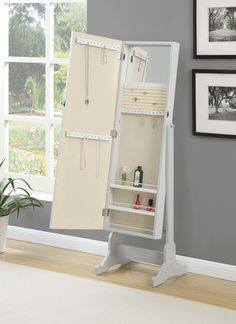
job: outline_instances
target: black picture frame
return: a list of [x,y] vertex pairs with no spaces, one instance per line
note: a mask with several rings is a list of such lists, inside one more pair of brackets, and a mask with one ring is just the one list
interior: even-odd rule
[[236,133],[235,131],[235,135],[212,133],[201,132],[197,131],[196,118],[197,109],[196,104],[196,95],[197,97],[196,90],[196,74],[200,73],[207,74],[235,74],[236,76],[236,70],[215,70],[197,69],[193,69],[192,72],[192,125],[193,129],[192,134],[195,136],[204,136],[211,137],[224,138],[228,138],[235,139],[236,137]]
[[[193,0],[193,58],[196,59],[236,59],[236,48],[235,51],[235,55],[213,55],[205,55],[199,54],[198,55],[197,33],[198,35],[197,26],[197,9],[198,1],[200,0]],[[235,49],[236,47],[236,41],[235,43]],[[225,0],[222,0],[222,4],[223,2]]]

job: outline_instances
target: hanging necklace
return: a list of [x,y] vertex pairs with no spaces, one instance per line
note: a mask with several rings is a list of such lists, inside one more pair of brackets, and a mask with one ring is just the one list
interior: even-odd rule
[[90,69],[89,62],[89,41],[86,46],[85,44],[85,104],[88,105],[89,103],[89,67]]
[[103,64],[107,64],[107,56],[106,47],[104,46],[101,50],[102,58],[102,62]]
[[87,142],[85,138],[82,139],[81,148],[80,163],[80,167],[83,171],[87,169]]

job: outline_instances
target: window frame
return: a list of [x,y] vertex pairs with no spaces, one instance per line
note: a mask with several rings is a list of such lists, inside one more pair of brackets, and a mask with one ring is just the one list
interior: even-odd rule
[[[0,54],[0,137],[1,141],[0,150],[0,160],[6,157],[6,160],[0,172],[0,177],[11,177],[16,178],[21,177],[30,182],[33,188],[37,191],[51,193],[53,192],[55,178],[54,175],[54,126],[61,125],[62,117],[54,117],[54,65],[68,65],[70,58],[58,58],[54,57],[54,5],[62,3],[86,3],[86,0],[41,0],[37,1],[27,0],[22,1],[14,0],[0,2],[0,37],[3,41],[3,47]],[[45,57],[23,57],[9,56],[9,30],[8,26],[9,18],[8,9],[9,4],[19,4],[22,3],[35,3],[45,4]],[[45,150],[46,172],[45,176],[32,175],[12,172],[8,172],[9,138],[9,121],[34,122],[45,127]],[[26,116],[9,114],[9,63],[43,63],[45,67],[45,116]]]

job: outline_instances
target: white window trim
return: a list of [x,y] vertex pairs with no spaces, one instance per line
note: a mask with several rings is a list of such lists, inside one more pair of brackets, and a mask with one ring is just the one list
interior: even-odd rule
[[[86,0],[41,0],[37,1],[27,0],[22,1],[14,0],[0,2],[0,38],[2,41],[3,47],[0,54],[0,161],[5,157],[8,152],[8,142],[9,142],[7,125],[9,121],[21,121],[28,122],[32,121],[45,126],[45,143],[46,175],[46,177],[8,172],[8,160],[6,159],[4,166],[0,171],[0,177],[10,177],[17,178],[21,177],[28,181],[38,192],[52,193],[54,186],[54,164],[53,166],[54,152],[53,126],[61,124],[61,118],[57,118],[53,116],[54,100],[54,64],[68,64],[69,59],[65,58],[54,58],[54,27],[53,23],[54,19],[54,3],[84,3]],[[8,7],[7,5],[12,3],[38,3],[45,4],[45,40],[46,44],[45,57],[12,57],[8,56]],[[8,114],[8,63],[41,63],[45,64],[46,80],[45,89],[46,87],[45,106],[45,116],[42,117],[13,115]]]

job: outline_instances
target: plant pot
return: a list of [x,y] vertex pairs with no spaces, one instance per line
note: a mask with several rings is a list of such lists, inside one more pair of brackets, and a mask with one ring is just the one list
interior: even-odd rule
[[3,216],[5,217],[0,217],[0,253],[1,253],[5,252],[6,248],[6,242],[7,230],[9,218],[9,216]]

